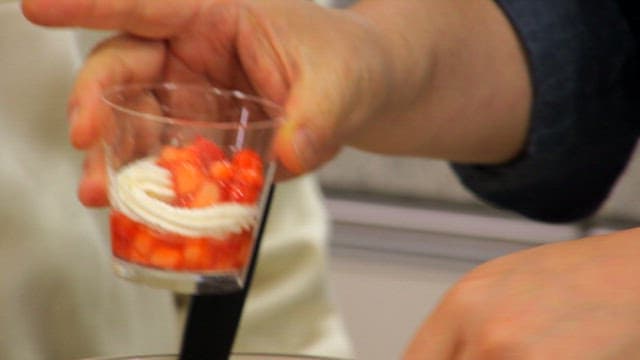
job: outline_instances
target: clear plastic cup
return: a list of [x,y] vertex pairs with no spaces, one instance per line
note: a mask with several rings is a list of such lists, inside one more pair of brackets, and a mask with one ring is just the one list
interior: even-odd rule
[[244,287],[263,217],[267,195],[272,182],[274,167],[272,148],[273,137],[280,123],[281,109],[269,101],[237,91],[230,91],[203,85],[168,83],[127,85],[105,90],[103,99],[107,106],[102,129],[109,189],[111,238],[114,269],[117,275],[132,281],[187,294],[218,294],[236,291]]

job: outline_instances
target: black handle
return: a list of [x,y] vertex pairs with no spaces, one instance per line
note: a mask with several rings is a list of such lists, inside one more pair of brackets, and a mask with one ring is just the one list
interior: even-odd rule
[[203,295],[195,295],[191,297],[188,315],[184,330],[179,360],[227,360],[230,355],[246,298],[250,287],[265,226],[267,220],[273,194],[276,186],[271,186],[265,200],[264,211],[261,221],[243,289],[232,293]]

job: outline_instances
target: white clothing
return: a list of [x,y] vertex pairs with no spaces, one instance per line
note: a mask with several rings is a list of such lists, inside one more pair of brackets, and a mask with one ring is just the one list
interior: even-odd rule
[[0,3],[0,186],[0,348],[0,360],[66,360],[101,354],[124,354],[174,351],[180,336],[171,294],[165,291],[142,288],[115,278],[111,270],[105,231],[104,213],[85,209],[76,199],[76,187],[81,167],[81,156],[68,143],[64,106],[71,86],[74,60],[77,64],[71,32],[65,31],[46,31],[30,24],[21,16],[18,2]]
[[[30,24],[21,16],[18,1],[0,1],[0,211],[4,223],[0,227],[0,360],[66,360],[94,356],[176,352],[181,338],[179,317],[171,294],[167,291],[147,288],[116,278],[111,271],[106,212],[83,208],[76,198],[76,187],[82,162],[81,154],[69,146],[64,109],[74,74],[89,46],[96,38],[95,33],[45,29]],[[352,351],[341,320],[332,304],[326,281],[327,218],[317,183],[312,177],[306,177],[277,186],[258,265],[235,347],[237,351],[301,353],[351,358]]]

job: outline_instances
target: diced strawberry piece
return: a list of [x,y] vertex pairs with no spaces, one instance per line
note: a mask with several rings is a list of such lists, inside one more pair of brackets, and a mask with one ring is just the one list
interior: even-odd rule
[[242,149],[235,153],[232,160],[233,165],[240,168],[247,169],[254,169],[262,173],[263,168],[262,161],[258,153],[250,149]]
[[235,259],[236,253],[231,249],[230,244],[227,239],[220,241],[212,241],[212,249],[214,257],[214,270],[226,270],[235,269]]
[[185,242],[183,250],[184,264],[185,269],[194,270],[199,270],[212,269],[214,266],[214,261],[212,251],[208,240],[202,238],[197,239],[191,239]]
[[130,251],[127,257],[123,258],[129,262],[135,263],[141,265],[149,265],[149,259],[148,257],[134,251]]
[[166,146],[161,152],[157,161],[158,165],[168,168],[172,167],[178,164],[188,162],[188,163],[199,164],[200,160],[197,153],[191,149],[182,147],[178,147]]
[[132,238],[135,234],[137,230],[137,223],[130,219],[122,213],[114,210],[110,215],[110,224],[111,230],[114,236],[119,238],[128,239]]
[[133,252],[143,257],[143,258],[147,258],[152,251],[152,249],[155,245],[156,239],[151,231],[144,225],[136,234],[134,238],[133,236],[131,247]]
[[183,260],[182,255],[179,248],[165,245],[161,245],[156,247],[155,247],[149,259],[149,264],[156,267],[161,268],[168,269],[172,269],[176,270],[181,268],[183,264]]
[[199,189],[202,184],[205,180],[205,178],[199,166],[190,162],[184,162],[175,164],[169,168],[173,176],[174,187],[178,196],[185,194],[194,192]]
[[124,237],[116,235],[116,233],[112,231],[111,242],[112,253],[117,257],[125,259],[128,258],[130,252],[128,239]]
[[258,189],[251,187],[238,183],[234,183],[229,186],[228,191],[228,197],[230,201],[249,204],[254,203],[257,201],[260,193]]
[[256,189],[258,191],[262,188],[264,181],[263,174],[256,169],[252,168],[240,168],[235,172],[234,176],[234,180],[244,186]]
[[198,136],[192,143],[190,146],[195,152],[199,157],[204,164],[209,164],[214,161],[219,160],[224,158],[225,156],[224,152],[212,141],[202,136]]
[[130,239],[134,236],[137,231],[137,223],[128,218],[120,212],[116,211],[112,211],[110,215],[111,245],[113,254],[118,257],[123,258],[127,258],[130,252]]
[[252,248],[252,231],[248,230],[238,234],[236,234],[230,237],[228,240],[233,251],[234,257],[234,267],[241,268],[245,266],[248,262],[249,258]]
[[220,188],[216,183],[209,181],[204,181],[197,191],[194,195],[192,201],[191,199],[190,207],[197,208],[209,206],[215,203],[220,202],[222,194]]
[[225,182],[231,180],[234,174],[232,165],[229,161],[225,160],[219,160],[213,162],[209,167],[209,176],[215,180],[221,182]]

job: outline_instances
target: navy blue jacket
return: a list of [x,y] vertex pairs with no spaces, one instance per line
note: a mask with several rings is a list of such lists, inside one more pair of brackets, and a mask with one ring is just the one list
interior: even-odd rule
[[529,134],[525,150],[514,161],[498,166],[482,166],[467,164],[453,164],[453,168],[465,186],[493,205],[515,211],[527,217],[548,222],[565,222],[581,219],[594,213],[601,205],[625,167],[633,151],[640,129],[638,94],[638,16],[632,1],[594,0],[497,0],[519,35],[529,60],[529,66],[533,87],[533,101]]

